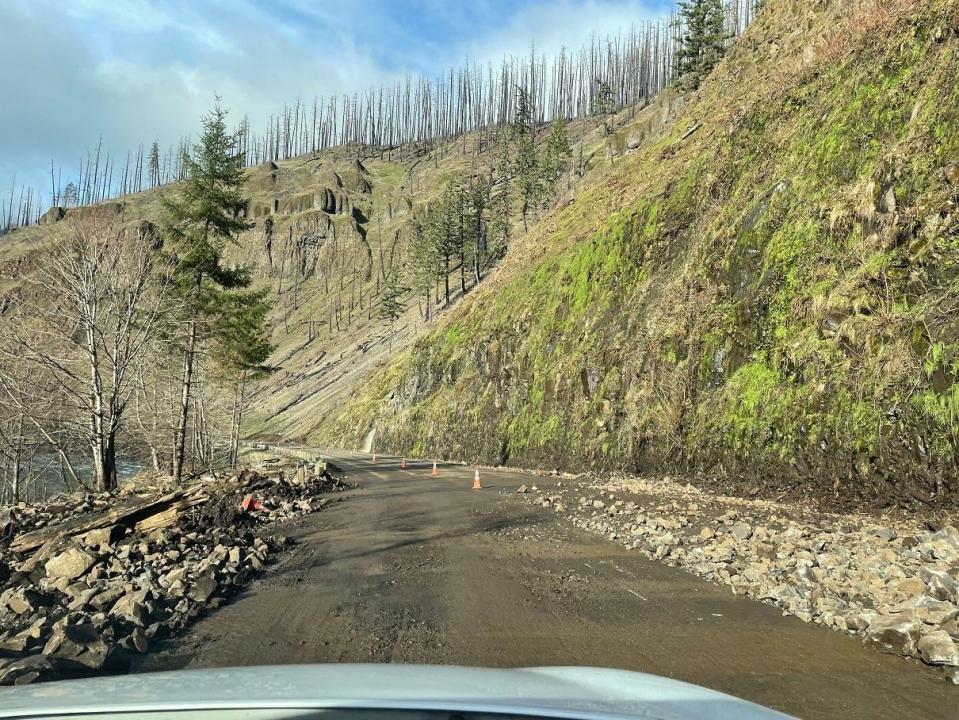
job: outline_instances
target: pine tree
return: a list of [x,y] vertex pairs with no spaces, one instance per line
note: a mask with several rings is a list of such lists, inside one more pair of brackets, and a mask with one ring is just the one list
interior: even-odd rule
[[610,119],[616,108],[614,100],[613,92],[608,82],[597,79],[597,86],[595,104],[595,113],[603,118],[604,131],[604,135],[609,135],[612,129]]
[[425,216],[414,216],[411,224],[412,232],[409,249],[409,274],[413,290],[424,298],[423,318],[428,321],[431,315],[430,310],[432,305],[431,294],[438,277],[438,261],[431,239],[428,211]]
[[151,187],[157,187],[160,183],[160,156],[158,142],[154,141],[151,148],[148,159],[148,165]]
[[78,199],[78,192],[77,187],[73,182],[69,182],[63,191],[62,206],[68,208],[77,205]]
[[178,325],[186,330],[179,334],[177,345],[183,356],[179,416],[174,439],[172,475],[179,481],[182,476],[187,427],[198,344],[212,340],[224,341],[223,330],[231,328],[231,314],[243,308],[231,294],[250,286],[250,276],[246,268],[227,268],[222,263],[222,255],[227,243],[234,242],[239,233],[252,226],[240,216],[247,206],[242,191],[244,180],[241,155],[236,152],[235,138],[226,130],[226,112],[218,104],[203,120],[203,135],[185,159],[187,176],[178,198],[163,200],[165,213],[163,230],[173,256],[175,271],[176,309]]
[[389,323],[389,349],[392,353],[392,341],[396,322],[406,309],[406,304],[402,298],[410,289],[401,285],[398,274],[395,270],[387,275],[382,295],[377,308],[378,316]]
[[266,289],[254,291],[222,293],[220,310],[214,321],[214,342],[213,355],[224,380],[233,386],[234,395],[231,422],[229,453],[229,465],[234,468],[237,464],[242,420],[246,396],[246,388],[249,381],[269,375],[273,369],[265,365],[274,348],[270,342],[267,331],[266,318],[271,306]]
[[572,154],[572,149],[569,142],[566,123],[562,118],[558,118],[553,121],[542,161],[542,175],[549,188],[553,186],[567,166],[568,161]]
[[511,128],[511,174],[515,181],[520,200],[524,230],[528,230],[528,215],[538,204],[542,196],[542,188],[541,174],[535,146],[536,130],[529,94],[524,88],[518,87],[516,108]]
[[676,74],[681,84],[691,89],[696,89],[720,61],[725,53],[729,37],[725,28],[725,10],[721,0],[679,0],[679,20],[683,29],[680,46],[676,56]]

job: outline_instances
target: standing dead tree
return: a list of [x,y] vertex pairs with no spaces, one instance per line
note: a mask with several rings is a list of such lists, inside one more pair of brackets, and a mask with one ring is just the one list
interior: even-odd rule
[[[30,282],[34,285],[32,295],[42,299],[25,305],[17,322],[4,325],[5,341],[1,347],[8,365],[18,363],[32,368],[15,391],[29,398],[23,405],[37,405],[52,393],[59,398],[65,411],[44,434],[51,441],[67,427],[75,440],[89,448],[93,485],[100,490],[115,487],[117,438],[124,421],[124,415],[135,388],[136,371],[146,348],[156,337],[170,275],[159,266],[151,234],[121,235],[113,229],[79,221],[71,223],[65,242],[51,254]],[[34,419],[39,427],[49,418]],[[9,375],[5,387],[11,387]]]
[[[365,146],[387,151],[405,143],[423,143],[438,151],[472,131],[508,125],[516,115],[517,87],[522,88],[529,101],[532,122],[539,126],[556,118],[574,119],[628,108],[632,112],[677,79],[677,59],[681,59],[688,28],[685,17],[675,9],[668,17],[634,26],[624,32],[602,39],[594,37],[589,44],[575,51],[563,49],[551,59],[532,50],[528,56],[504,58],[498,66],[470,64],[446,72],[433,79],[407,77],[393,85],[342,96],[287,103],[279,115],[270,117],[261,133],[252,131],[248,118],[242,118],[236,127],[237,151],[244,166],[285,159],[338,146]],[[183,158],[191,145],[189,138],[177,141],[163,153],[155,141],[145,157],[141,146],[134,161],[129,153],[121,173],[100,140],[95,151],[82,159],[77,180],[66,180],[77,187],[77,204],[95,203],[133,191],[185,179],[188,167]],[[20,193],[12,192],[0,210],[0,233],[39,221],[47,198],[37,189],[20,186]],[[722,15],[721,22],[729,39],[746,31],[764,0],[712,0]],[[51,204],[62,203],[62,192],[51,167]]]

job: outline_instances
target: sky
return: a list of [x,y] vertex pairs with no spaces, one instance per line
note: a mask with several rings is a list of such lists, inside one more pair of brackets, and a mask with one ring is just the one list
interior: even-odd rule
[[409,73],[433,76],[465,61],[494,62],[506,55],[528,55],[531,44],[544,53],[579,47],[593,35],[604,36],[662,14],[672,3],[668,0],[447,0],[61,0],[0,0],[0,188],[9,187],[12,178],[42,188],[48,195],[50,162],[64,169],[64,176],[75,175],[81,156],[103,136],[104,147],[117,155],[158,139],[162,148],[196,132],[202,116],[219,96],[234,118],[247,114],[257,132],[288,103],[379,86]]

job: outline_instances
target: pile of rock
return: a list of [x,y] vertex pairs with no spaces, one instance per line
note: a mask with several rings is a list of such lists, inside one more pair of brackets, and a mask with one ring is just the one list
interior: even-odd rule
[[3,508],[0,524],[0,684],[20,684],[56,677],[80,675],[105,668],[121,669],[130,653],[144,653],[152,643],[182,628],[206,610],[221,605],[231,591],[264,567],[271,553],[288,543],[284,536],[264,536],[259,526],[320,510],[331,500],[326,495],[347,487],[320,468],[292,472],[246,470],[226,480],[204,479],[169,493],[130,492],[66,498],[40,505]]
[[822,513],[786,504],[710,495],[668,479],[662,480],[621,479],[600,484],[583,481],[561,483],[547,494],[535,487],[519,489],[526,500],[569,516],[575,525],[600,534],[670,565],[681,566],[709,580],[730,586],[734,592],[773,604],[796,617],[862,636],[866,643],[886,652],[919,658],[927,664],[946,667],[946,677],[959,685],[959,529],[952,523],[907,527],[890,523],[876,524],[876,517]]

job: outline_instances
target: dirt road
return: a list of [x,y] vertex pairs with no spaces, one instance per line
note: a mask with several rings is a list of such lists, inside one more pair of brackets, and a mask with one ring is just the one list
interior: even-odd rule
[[229,604],[198,622],[184,635],[140,660],[134,670],[305,662],[405,662],[492,666],[591,665],[638,670],[694,682],[807,718],[956,718],[959,700],[958,690],[919,664],[866,649],[856,639],[782,615],[776,608],[735,596],[680,569],[671,568],[572,527],[551,512],[526,505],[514,492],[521,483],[547,485],[557,480],[501,471],[483,472],[484,491],[471,492],[472,469],[441,465],[439,478],[430,477],[429,465],[420,461],[401,471],[397,458],[357,459],[333,452],[332,459],[358,487],[343,503],[280,530],[298,542],[267,574]]

